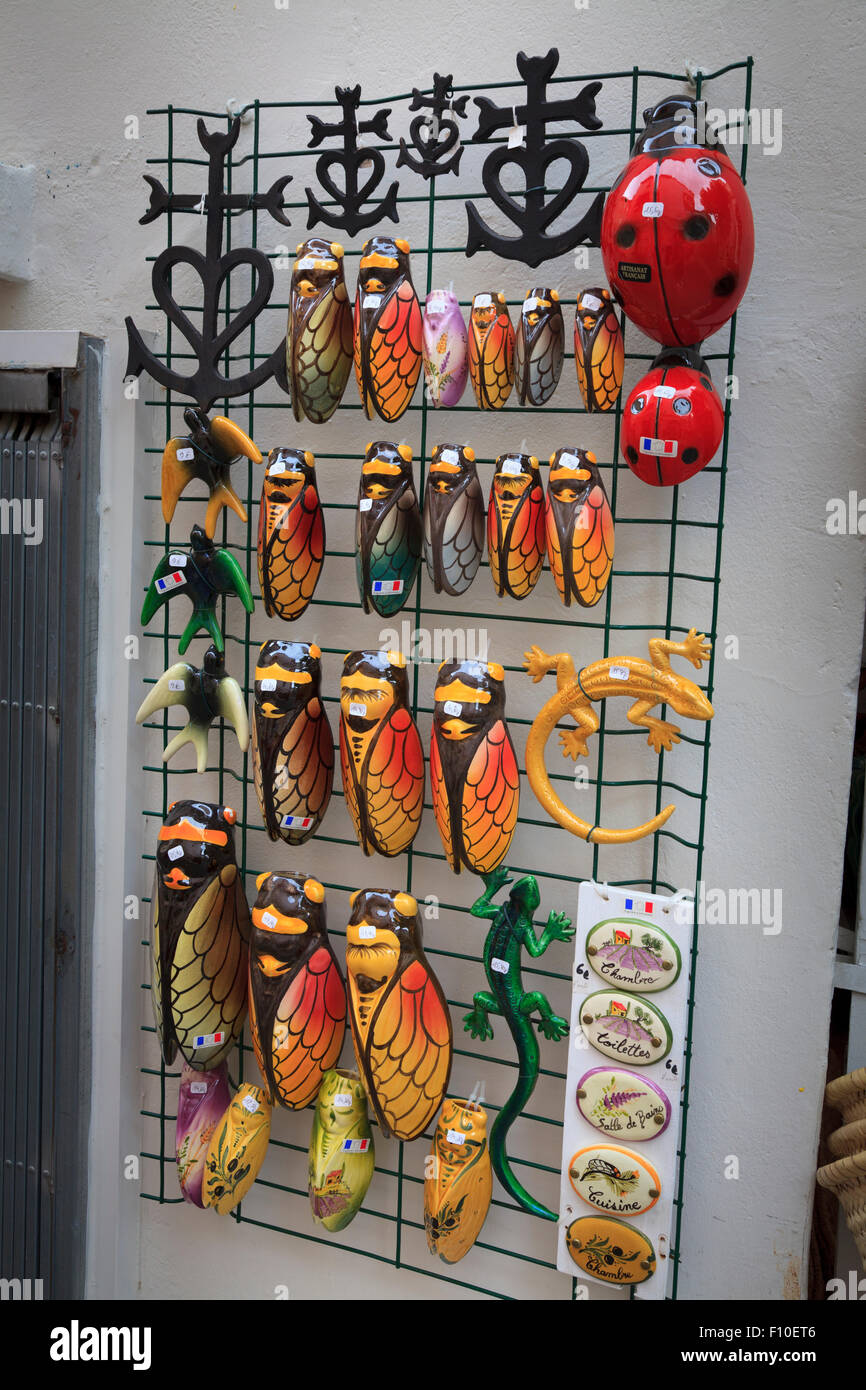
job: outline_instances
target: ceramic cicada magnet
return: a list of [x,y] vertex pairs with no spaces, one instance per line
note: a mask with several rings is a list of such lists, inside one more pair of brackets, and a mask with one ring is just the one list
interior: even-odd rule
[[515,753],[505,718],[505,676],[502,666],[471,660],[454,660],[441,664],[437,677],[430,749],[430,771],[433,806],[437,825],[450,868],[457,874],[465,867],[478,874],[492,871],[505,858],[518,820],[519,780]]
[[435,408],[456,406],[463,394],[468,377],[468,339],[466,327],[456,296],[451,291],[435,290],[427,295],[422,326],[422,352],[425,381],[429,399]]
[[374,1173],[375,1163],[374,1137],[368,1116],[366,1093],[357,1071],[333,1069],[324,1076],[317,1098],[309,1148],[308,1189],[313,1218],[331,1232],[341,1231],[350,1223],[362,1205]]
[[292,276],[286,347],[286,366],[294,417],[299,422],[306,418],[317,424],[328,420],[341,401],[352,365],[353,349],[352,311],[344,278],[344,250],[340,244],[321,237],[313,237],[298,245]]
[[514,380],[515,335],[504,293],[477,293],[473,299],[469,324],[469,373],[478,406],[482,409],[500,409],[506,402],[511,392]]
[[179,641],[178,651],[182,655],[197,632],[206,630],[218,652],[224,651],[224,640],[215,612],[217,598],[221,595],[236,594],[249,614],[254,608],[252,595],[244,573],[231,551],[217,546],[207,536],[203,529],[196,525],[190,533],[190,549],[169,551],[159,562],[155,570],[143,604],[141,622],[144,627],[160,607],[179,594],[187,595],[193,606],[193,611]]
[[212,1135],[229,1106],[231,1099],[227,1070],[224,1062],[208,1072],[195,1071],[183,1062],[178,1098],[176,1132],[176,1163],[179,1185],[184,1200],[200,1208],[204,1206],[202,1187],[205,1174],[205,1158]]
[[258,530],[258,570],[261,593],[267,616],[293,620],[303,614],[312,598],[322,570],[325,550],[325,523],[317,486],[314,455],[310,452],[279,447],[270,452],[263,483]]
[[577,299],[574,334],[575,363],[579,386],[586,410],[590,413],[609,411],[614,407],[621,391],[624,365],[624,344],[622,330],[608,289],[591,288],[583,290]]
[[443,444],[435,446],[425,487],[423,517],[425,563],[435,592],[456,596],[468,589],[476,574],[483,554],[484,538],[484,502],[475,464],[475,451],[468,446]]
[[333,736],[321,695],[321,652],[316,645],[272,640],[262,645],[255,672],[252,735],[252,760],[254,783],[264,823],[271,840],[282,839],[293,846],[303,843],[316,832],[328,808],[332,787],[335,756]]
[[189,720],[186,726],[171,739],[164,749],[163,761],[167,762],[185,743],[192,743],[195,748],[198,774],[204,773],[207,764],[208,730],[215,719],[222,718],[230,722],[234,728],[241,750],[245,752],[249,742],[249,726],[243,694],[237,682],[225,672],[224,657],[212,644],[206,651],[201,669],[187,662],[179,662],[168,668],[139,707],[136,717],[137,724],[141,724],[156,710],[181,705],[189,712]]
[[230,1212],[240,1203],[256,1179],[266,1156],[271,1126],[271,1107],[265,1092],[255,1085],[244,1083],[238,1090],[211,1138],[206,1157],[203,1190],[203,1205],[223,1214]]
[[545,500],[537,457],[519,453],[509,453],[498,457],[489,498],[487,514],[487,545],[491,576],[498,596],[522,599],[532,592],[542,570],[545,545]]
[[699,670],[712,650],[704,635],[691,629],[682,642],[656,638],[649,640],[650,661],[628,656],[604,657],[576,671],[571,657],[565,653],[550,656],[535,645],[525,653],[525,667],[536,684],[549,672],[556,672],[557,690],[541,709],[530,728],[525,755],[527,776],[537,800],[552,818],[581,839],[596,844],[628,843],[654,833],[666,823],[676,807],[672,803],[642,825],[618,830],[588,823],[567,808],[554,789],[545,767],[545,746],[554,729],[568,714],[578,727],[560,730],[563,758],[587,757],[587,741],[599,728],[600,720],[593,703],[611,696],[625,696],[633,701],[626,715],[632,724],[649,730],[647,742],[658,753],[679,741],[679,727],[648,713],[662,703],[683,716],[705,722],[713,717],[714,710],[702,688],[673,670],[669,659],[675,655],[690,661]]
[[376,235],[365,244],[360,259],[354,318],[354,363],[360,396],[367,418],[372,419],[375,412],[388,422],[398,419],[408,407],[420,373],[422,358],[422,314],[411,277],[409,257],[410,247],[406,240]]
[[179,498],[190,481],[196,478],[206,483],[209,493],[204,529],[208,538],[213,538],[217,519],[222,508],[229,506],[245,524],[248,515],[230,480],[230,467],[242,457],[258,464],[262,462],[262,455],[251,439],[232,421],[225,417],[208,418],[207,413],[195,407],[188,407],[184,412],[184,419],[190,434],[171,438],[165,446],[162,462],[162,510],[165,523],[170,525]]
[[754,257],[754,225],[748,195],[736,169],[707,122],[699,118],[701,103],[694,97],[676,94],[644,110],[645,128],[636,141],[628,164],[613,184],[605,204],[601,228],[601,246],[605,272],[612,289],[630,319],[650,337],[662,343],[692,346],[715,334],[734,314],[746,290]]
[[241,1033],[247,1009],[247,947],[250,931],[250,916],[235,858],[234,834],[235,812],[229,807],[187,800],[174,802],[159,832],[152,906],[152,967],[151,1000],[164,1060],[171,1065],[178,1051],[194,1070],[211,1070],[226,1056]]
[[357,1063],[371,1105],[384,1135],[407,1141],[418,1136],[440,1108],[448,1082],[452,1051],[452,1032],[447,1000],[423,952],[421,924],[417,901],[409,893],[372,889],[355,891],[347,932],[346,962],[348,978],[349,1014]]
[[419,828],[423,807],[425,772],[421,740],[409,708],[409,690],[405,656],[397,652],[359,651],[348,654],[344,662],[340,698],[340,753],[344,795],[360,845],[367,856],[376,853],[391,857],[408,848]]
[[721,442],[724,426],[724,408],[711,380],[706,363],[695,350],[665,349],[654,361],[649,372],[634,387],[623,410],[620,440],[621,451],[632,472],[644,482],[654,486],[673,486],[688,480],[710,463]]
[[468,1253],[481,1231],[488,1212],[492,1195],[492,1172],[487,1134],[487,1114],[478,1104],[462,1100],[446,1099],[435,1130],[431,1152],[425,1167],[424,1200],[424,1220],[428,1249],[447,1263],[454,1264]]
[[591,607],[599,601],[607,585],[611,572],[614,550],[614,528],[613,515],[595,455],[579,449],[563,448],[551,455],[545,514],[545,523],[548,559],[560,598],[567,608],[575,599],[580,606]]
[[255,1056],[270,1099],[290,1109],[302,1109],[315,1099],[325,1072],[336,1064],[343,1044],[346,1015],[345,982],[326,929],[325,890],[319,881],[302,873],[261,873],[256,880],[258,895],[253,907],[249,954],[249,1018]]
[[355,534],[357,582],[364,610],[387,618],[400,610],[407,601],[419,569],[422,546],[422,524],[412,471],[412,452],[409,446],[380,441],[368,444],[361,473]]
[[522,406],[541,406],[551,397],[559,381],[562,371],[564,351],[564,321],[557,291],[547,288],[535,288],[528,293],[522,307],[515,342],[515,385]]

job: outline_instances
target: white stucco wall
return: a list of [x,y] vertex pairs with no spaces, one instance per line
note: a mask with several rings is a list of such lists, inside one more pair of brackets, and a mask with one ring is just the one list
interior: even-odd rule
[[[94,1293],[141,1291],[141,1295],[261,1296],[282,1282],[299,1294],[448,1297],[453,1291],[374,1263],[247,1227],[197,1221],[200,1213],[136,1201],[134,1184],[120,1181],[121,1157],[138,1151],[138,935],[122,922],[122,893],[142,890],[124,881],[118,801],[136,809],[136,780],[123,787],[122,759],[137,760],[126,711],[141,695],[115,651],[130,622],[133,478],[153,480],[132,445],[133,418],[120,390],[123,316],[131,311],[142,326],[150,293],[144,257],[162,247],[162,228],[139,228],[146,157],[162,152],[163,124],[144,111],[167,102],[220,109],[227,98],[329,96],[334,83],[362,82],[371,95],[423,85],[434,66],[461,81],[511,79],[515,52],[560,47],[563,71],[602,71],[639,65],[674,71],[688,58],[710,69],[751,54],[756,58],[754,104],[783,110],[784,147],[776,158],[752,152],[748,180],[757,229],[757,257],[738,323],[739,390],[731,436],[719,632],[739,637],[739,661],[718,661],[704,876],[709,885],[783,890],[783,930],[771,936],[754,927],[705,928],[700,944],[680,1292],[691,1298],[795,1298],[802,1295],[826,1041],[857,675],[865,613],[861,539],[827,536],[826,500],[864,487],[861,446],[864,357],[862,195],[855,134],[866,11],[853,0],[826,9],[804,0],[719,4],[590,0],[586,10],[560,0],[528,7],[511,0],[401,9],[399,30],[382,10],[337,1],[315,14],[295,0],[285,12],[267,0],[152,0],[148,5],[69,0],[50,15],[24,0],[9,0],[4,13],[3,160],[37,166],[33,282],[0,286],[0,327],[75,329],[112,337],[114,384],[108,400],[112,438],[105,457],[102,622],[103,827],[105,846],[96,948],[102,965],[94,1002],[95,1086],[90,1286]],[[141,140],[124,139],[124,117],[140,116]],[[565,1280],[543,1276],[546,1296],[566,1295]],[[512,289],[536,274],[519,268],[503,277]],[[723,1176],[730,1155],[740,1161],[737,1181]],[[133,813],[129,865],[142,831]],[[474,270],[460,285],[471,293],[483,274]],[[528,1265],[523,1294],[535,1291]]]

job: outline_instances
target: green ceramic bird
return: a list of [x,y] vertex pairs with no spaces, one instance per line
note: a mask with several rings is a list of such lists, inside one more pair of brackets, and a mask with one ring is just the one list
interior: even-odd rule
[[246,752],[249,742],[249,726],[243,694],[237,682],[225,672],[223,657],[212,644],[206,651],[201,669],[186,662],[178,662],[167,669],[140,706],[136,716],[136,723],[141,724],[154,711],[176,705],[182,705],[189,711],[189,722],[166,746],[163,757],[165,763],[188,741],[194,745],[197,757],[197,770],[200,775],[206,770],[209,727],[214,720],[221,717],[231,722],[235,730],[241,750]]
[[181,655],[186,651],[192,638],[201,630],[207,631],[219,653],[224,650],[224,640],[216,615],[215,607],[218,595],[235,593],[249,614],[254,608],[252,593],[240,564],[228,549],[217,547],[201,526],[195,525],[190,533],[190,547],[188,551],[173,550],[166,554],[157,565],[143,604],[141,622],[144,627],[158,609],[178,594],[187,594],[193,605],[193,611],[180,639],[178,650]]

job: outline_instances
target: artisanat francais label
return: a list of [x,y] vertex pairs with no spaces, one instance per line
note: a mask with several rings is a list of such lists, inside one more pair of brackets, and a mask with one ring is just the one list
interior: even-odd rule
[[618,265],[618,273],[620,278],[627,281],[647,283],[651,281],[652,275],[651,268],[648,264],[621,262]]

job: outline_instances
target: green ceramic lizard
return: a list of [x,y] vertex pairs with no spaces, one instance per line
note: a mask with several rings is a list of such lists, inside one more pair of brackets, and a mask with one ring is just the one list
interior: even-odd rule
[[464,1016],[464,1029],[480,1041],[494,1036],[488,1015],[497,1014],[505,1019],[517,1048],[519,1067],[517,1084],[495,1120],[490,1137],[491,1165],[504,1188],[528,1211],[556,1222],[558,1216],[528,1194],[512,1170],[506,1150],[507,1133],[528,1102],[537,1081],[540,1053],[531,1019],[536,1013],[539,1030],[551,1041],[567,1037],[569,1022],[555,1014],[544,993],[524,990],[521,974],[521,953],[524,947],[534,959],[542,956],[552,941],[571,941],[576,930],[565,913],[551,912],[541,936],[537,938],[533,926],[533,915],[541,900],[536,877],[529,875],[518,880],[510,890],[508,902],[497,907],[491,901],[499,890],[512,881],[506,868],[502,866],[483,876],[485,891],[470,908],[472,915],[492,921],[485,943],[483,959],[490,990],[474,994],[472,1011]]

